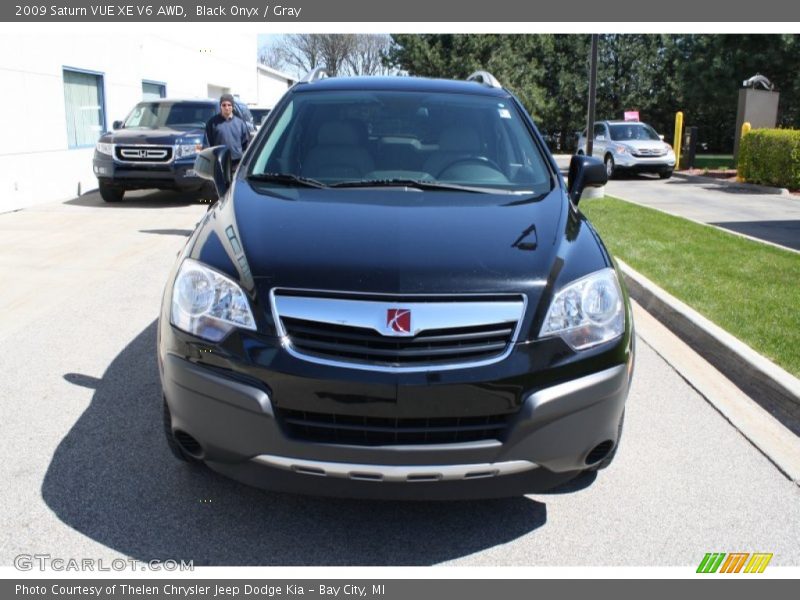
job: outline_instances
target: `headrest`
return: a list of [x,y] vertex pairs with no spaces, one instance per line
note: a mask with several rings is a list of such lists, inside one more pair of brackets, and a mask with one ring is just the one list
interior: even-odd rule
[[317,135],[318,143],[322,145],[355,145],[359,143],[359,135],[353,123],[341,121],[334,121],[332,122],[326,122],[321,125]]
[[439,151],[445,151],[475,152],[480,150],[480,138],[477,132],[473,129],[452,127],[444,130],[441,135],[439,141]]

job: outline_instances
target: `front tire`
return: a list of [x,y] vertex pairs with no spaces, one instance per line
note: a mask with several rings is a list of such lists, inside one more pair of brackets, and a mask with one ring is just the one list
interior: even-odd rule
[[670,171],[663,172],[659,172],[658,176],[659,176],[660,179],[669,179],[673,174],[673,170],[668,170]]
[[613,178],[615,171],[615,163],[613,158],[609,153],[604,160],[607,176],[609,180]]
[[125,192],[123,189],[106,183],[100,180],[99,185],[99,192],[103,200],[108,203],[116,203],[122,201]]

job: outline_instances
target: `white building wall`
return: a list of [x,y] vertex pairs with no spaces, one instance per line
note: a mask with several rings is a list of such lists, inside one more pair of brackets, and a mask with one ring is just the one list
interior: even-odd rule
[[289,88],[289,85],[294,82],[286,75],[280,74],[271,70],[267,70],[259,66],[257,69],[258,73],[257,78],[257,98],[256,102],[260,107],[271,108],[275,105]]
[[136,102],[142,99],[141,81],[147,80],[165,83],[168,97],[207,98],[211,85],[229,90],[246,102],[254,102],[258,95],[258,84],[254,67],[257,51],[256,35],[214,35],[213,40],[179,41],[157,34],[46,34],[46,41],[41,34],[15,34],[6,29],[0,39],[0,87],[8,109],[3,128],[3,143],[0,147],[0,213],[46,202],[69,199],[98,185],[92,171],[93,148],[68,149],[63,78],[63,67],[96,72],[103,75],[107,127],[125,117]]

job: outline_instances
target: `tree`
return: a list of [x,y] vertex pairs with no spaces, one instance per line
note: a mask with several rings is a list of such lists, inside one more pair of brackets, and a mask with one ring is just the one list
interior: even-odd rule
[[319,67],[324,67],[331,76],[342,75],[374,75],[388,72],[382,59],[391,41],[387,35],[367,34],[297,34],[281,36],[274,45],[263,47],[258,55],[261,63],[280,69],[287,69],[303,74]]
[[[699,126],[699,139],[708,144],[708,151],[732,152],[739,89],[743,80],[757,73],[765,74],[780,92],[779,126],[800,128],[800,79],[795,72],[800,61],[800,34],[695,35],[609,34],[600,37],[598,64],[597,119],[622,118],[624,110],[638,110],[641,119],[651,124],[670,141],[674,133],[675,112],[683,111],[686,125]],[[588,86],[589,35],[478,35],[427,34],[423,35],[394,35],[385,60],[390,65],[414,75],[462,79],[478,68],[489,70],[519,98],[557,149],[572,150],[573,132],[585,127]]]
[[574,148],[575,132],[582,127],[586,112],[585,98],[588,87],[588,36],[520,35],[476,35],[430,34],[426,35],[393,35],[387,61],[393,66],[415,75],[463,79],[476,70],[488,70],[507,88],[513,92],[544,129],[545,136],[554,141],[557,148]]
[[388,35],[372,34],[356,34],[353,49],[346,59],[347,72],[352,75],[389,75],[392,71],[385,63],[384,59],[392,39]]

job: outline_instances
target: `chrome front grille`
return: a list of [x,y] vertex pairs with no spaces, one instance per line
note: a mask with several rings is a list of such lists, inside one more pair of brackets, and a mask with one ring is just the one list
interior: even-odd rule
[[668,153],[666,149],[651,149],[641,148],[633,151],[633,156],[638,157],[659,157],[664,156]]
[[[485,298],[472,296],[453,298],[431,298],[407,297],[385,298],[350,296],[307,296],[277,292],[272,294],[272,303],[275,319],[288,350],[300,358],[325,364],[345,365],[363,369],[401,371],[460,368],[498,361],[508,354],[517,336],[524,309],[524,299],[518,296]],[[398,311],[406,317],[397,322]]]
[[124,162],[139,163],[166,163],[172,160],[173,152],[172,146],[154,145],[117,145],[115,148],[115,158],[120,161]]

